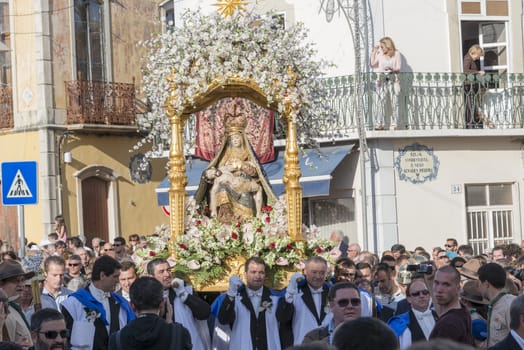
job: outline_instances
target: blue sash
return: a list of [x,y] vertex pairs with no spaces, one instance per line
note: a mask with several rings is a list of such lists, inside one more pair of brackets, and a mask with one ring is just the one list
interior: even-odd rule
[[[93,296],[87,289],[81,289],[78,290],[69,296],[74,297],[89,310],[94,310],[100,314],[100,318],[105,326],[109,325],[107,319],[105,310],[102,304],[97,300]],[[128,322],[136,318],[135,314],[131,309],[129,303],[122,297],[115,293],[111,293],[120,305],[126,311],[127,321]]]

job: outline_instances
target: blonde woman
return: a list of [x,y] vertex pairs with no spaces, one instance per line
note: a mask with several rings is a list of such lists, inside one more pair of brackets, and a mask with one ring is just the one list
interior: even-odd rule
[[[464,83],[465,110],[465,116],[466,128],[483,128],[483,124],[481,118],[481,114],[480,106],[482,102],[482,98],[480,88],[481,83],[476,79],[473,80],[467,79]],[[472,45],[469,49],[463,60],[463,72],[466,74],[478,74],[482,76],[486,73],[480,69],[480,58],[485,55],[483,49],[478,45]]]
[[396,75],[401,69],[401,56],[399,51],[397,50],[393,41],[390,37],[383,37],[378,44],[373,47],[370,64],[375,73],[382,73],[386,76],[381,78],[376,85],[378,97],[382,102],[376,104],[377,108],[377,113],[375,121],[375,129],[380,130],[384,129],[386,122],[386,116],[390,121],[390,126],[393,130],[398,126],[399,118],[399,105],[398,94],[400,90],[400,85]]

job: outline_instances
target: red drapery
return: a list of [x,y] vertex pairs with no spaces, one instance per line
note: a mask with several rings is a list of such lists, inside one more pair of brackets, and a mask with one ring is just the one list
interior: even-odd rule
[[259,106],[247,99],[241,98],[223,98],[213,105],[197,113],[195,152],[196,156],[209,161],[213,159],[220,148],[223,138],[225,128],[224,123],[224,117],[227,112],[233,114],[234,105],[237,105],[237,110],[245,114],[247,118],[247,124],[245,132],[253,150],[261,163],[272,162],[275,158],[275,154],[272,137],[274,124],[274,113],[270,110]]

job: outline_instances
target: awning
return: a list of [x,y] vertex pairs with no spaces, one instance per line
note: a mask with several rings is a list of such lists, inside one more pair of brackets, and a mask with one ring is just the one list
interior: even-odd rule
[[[306,150],[307,157],[300,154],[300,165],[302,173],[300,180],[303,190],[303,197],[309,197],[329,195],[330,183],[334,171],[340,163],[349,153],[354,145],[343,145],[345,146],[323,147],[320,150],[320,155],[314,150]],[[276,195],[280,195],[285,189],[282,179],[284,172],[284,151],[280,151],[276,160],[270,163],[262,164],[271,185]],[[186,162],[186,170],[188,181],[186,188],[188,195],[193,195],[197,190],[203,170],[208,166],[209,162],[198,159],[193,159],[190,161]],[[170,185],[169,179],[166,177],[156,189],[158,204],[160,206],[165,206],[169,205],[169,196],[168,192]]]

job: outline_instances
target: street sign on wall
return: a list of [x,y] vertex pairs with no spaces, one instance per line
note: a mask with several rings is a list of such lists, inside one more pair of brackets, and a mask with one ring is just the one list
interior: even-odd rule
[[2,205],[20,205],[35,204],[38,202],[37,181],[37,163],[34,161],[25,161],[23,162],[3,162],[1,165],[1,175],[2,179],[1,183],[2,195]]

